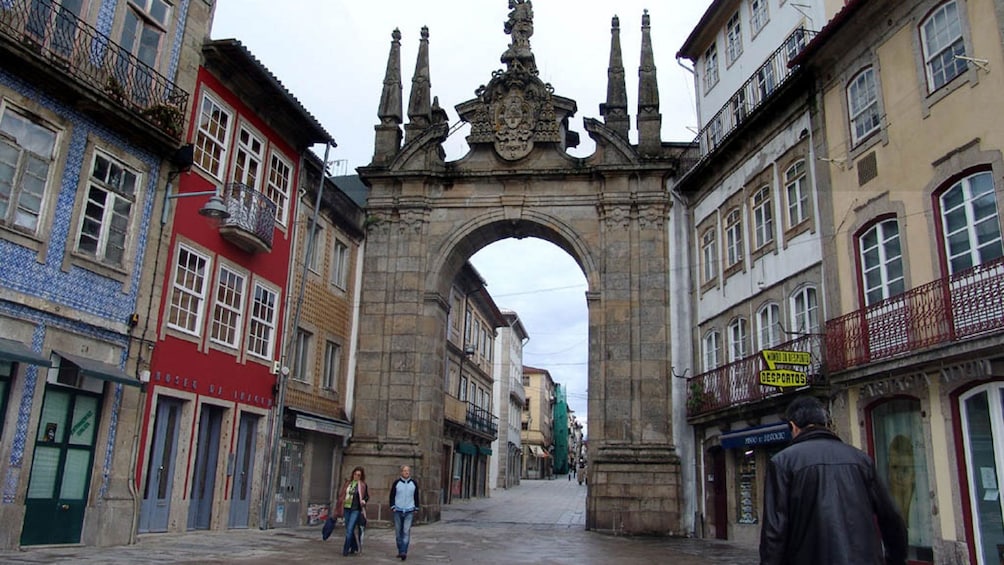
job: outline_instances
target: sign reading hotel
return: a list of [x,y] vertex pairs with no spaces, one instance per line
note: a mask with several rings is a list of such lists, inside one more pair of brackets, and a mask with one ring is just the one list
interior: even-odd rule
[[768,368],[759,372],[759,380],[762,385],[785,387],[807,386],[807,376],[805,372],[788,369],[782,369],[776,368],[776,364],[806,366],[811,365],[811,357],[808,352],[773,350],[763,350],[762,355]]

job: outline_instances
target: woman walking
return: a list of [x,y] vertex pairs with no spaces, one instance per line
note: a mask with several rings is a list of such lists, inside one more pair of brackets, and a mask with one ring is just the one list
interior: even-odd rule
[[343,516],[346,529],[345,541],[343,547],[343,557],[352,553],[357,553],[361,550],[360,543],[355,534],[356,527],[360,520],[365,520],[365,509],[369,496],[368,490],[365,480],[365,472],[362,466],[358,466],[353,469],[350,479],[345,482],[339,493],[339,497],[336,507],[338,515]]

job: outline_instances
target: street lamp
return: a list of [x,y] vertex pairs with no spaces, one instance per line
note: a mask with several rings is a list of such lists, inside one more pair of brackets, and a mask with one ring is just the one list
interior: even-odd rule
[[230,217],[230,213],[224,201],[215,190],[211,191],[188,192],[184,193],[171,193],[169,187],[165,194],[161,220],[162,225],[166,224],[169,216],[170,207],[169,206],[170,201],[174,199],[201,196],[210,196],[207,202],[197,213],[211,220],[224,220]]

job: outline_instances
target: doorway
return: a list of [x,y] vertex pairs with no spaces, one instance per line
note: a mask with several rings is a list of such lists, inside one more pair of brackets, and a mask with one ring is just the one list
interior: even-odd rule
[[155,532],[166,532],[168,527],[175,468],[179,430],[183,404],[181,400],[164,397],[159,397],[155,416],[154,431],[149,460],[145,475],[146,479],[143,494],[138,531],[142,533]]
[[230,510],[229,527],[236,529],[247,528],[249,524],[250,504],[252,497],[252,481],[256,447],[258,420],[257,416],[245,412],[241,414],[239,428]]
[[204,404],[199,421],[195,465],[190,496],[188,523],[188,529],[206,530],[211,528],[212,509],[214,503],[220,441],[220,435],[224,413],[224,409],[220,407]]

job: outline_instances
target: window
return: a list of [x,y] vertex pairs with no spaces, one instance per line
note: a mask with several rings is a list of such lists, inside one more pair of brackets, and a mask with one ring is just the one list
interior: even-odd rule
[[719,79],[717,47],[714,42],[706,51],[704,55],[704,81],[705,91],[709,91],[712,87],[716,85]]
[[859,73],[851,82],[847,89],[848,110],[851,127],[852,141],[856,144],[878,129],[880,125],[880,116],[878,102],[878,94],[874,70],[871,66]]
[[133,206],[140,177],[138,173],[128,168],[119,161],[99,152],[95,152],[88,182],[86,200],[82,211],[76,251],[115,266],[123,265]]
[[780,309],[776,303],[769,303],[760,308],[756,316],[758,346],[760,350],[768,349],[781,342]]
[[750,0],[751,24],[752,33],[755,35],[768,23],[769,19],[767,0]]
[[310,382],[310,347],[313,336],[311,332],[298,328],[296,333],[293,356],[294,365],[292,375],[294,379],[304,382]]
[[711,371],[719,366],[721,357],[721,342],[719,332],[712,330],[705,335],[703,342],[703,350],[704,372]]
[[467,376],[461,375],[458,392],[458,396],[459,400],[463,401],[467,401],[468,381]]
[[744,256],[744,246],[743,242],[741,213],[740,209],[737,208],[730,211],[726,217],[726,232],[727,266],[731,267],[741,263]]
[[798,28],[789,36],[785,44],[785,49],[787,60],[789,62],[804,49],[808,42],[808,34],[804,28]]
[[788,211],[789,228],[794,227],[806,220],[809,216],[808,192],[806,184],[805,160],[799,160],[785,170],[784,177]]
[[337,343],[327,340],[325,348],[322,387],[328,390],[337,390],[337,386],[341,363],[341,346]]
[[292,175],[292,166],[281,156],[273,152],[270,159],[269,172],[264,194],[276,205],[276,221],[281,225],[286,225],[288,204]]
[[333,284],[340,289],[345,290],[347,286],[349,251],[347,245],[340,241],[336,241],[334,247],[332,280]]
[[757,471],[756,464],[757,450],[747,448],[737,454],[736,480],[737,524],[758,524],[757,477]]
[[759,249],[765,246],[773,240],[773,232],[772,205],[770,195],[770,187],[765,185],[755,192],[752,198],[754,227],[754,241],[755,249]]
[[997,259],[1003,255],[1001,234],[994,183],[990,172],[979,172],[957,182],[941,195],[940,201],[946,252],[950,274]]
[[951,0],[938,7],[921,25],[921,34],[928,88],[932,92],[940,88],[967,69],[966,55],[962,26],[957,0]]
[[320,258],[323,256],[325,239],[321,226],[312,221],[308,221],[305,240],[306,244],[305,255],[305,265],[312,271],[316,273],[320,271],[321,267],[321,262]]
[[738,125],[746,117],[748,109],[746,92],[746,88],[741,88],[730,101],[733,120],[733,126]]
[[[959,399],[959,407],[962,414],[963,433],[962,437],[965,453],[966,478],[969,488],[969,499],[973,529],[977,534],[974,544],[978,563],[988,565],[999,563],[1001,545],[1004,545],[1004,526],[1001,519],[1000,485],[1004,482],[1004,439],[1004,388],[1000,382],[988,384],[967,392]],[[914,544],[913,523],[909,523],[910,545]],[[926,499],[919,483],[915,489],[921,496],[921,502]],[[921,517],[926,521],[930,518],[930,510],[927,506],[927,514]],[[926,509],[921,503],[919,509],[922,513]]]
[[259,190],[259,181],[264,148],[264,142],[243,125],[239,131],[235,150],[236,152],[233,177],[236,182],[241,183],[254,190]]
[[747,344],[748,334],[747,321],[742,317],[734,319],[728,326],[729,347],[728,351],[729,357],[729,362],[735,362],[747,356],[748,352]]
[[893,500],[906,523],[908,531],[908,560],[934,562],[932,546],[932,516],[924,494],[929,492],[928,465],[923,431],[925,426],[920,401],[914,398],[899,398],[878,404],[871,410],[872,438],[875,451],[874,458],[877,474],[889,488]]
[[731,64],[737,60],[743,51],[739,13],[738,11],[729,18],[726,28],[727,58],[727,63]]
[[817,333],[819,327],[817,295],[815,287],[803,287],[794,293],[791,298],[792,327],[794,332],[801,334],[810,334]]
[[219,179],[223,177],[223,167],[226,161],[229,144],[230,126],[233,117],[217,102],[207,94],[204,93],[200,110],[198,128],[196,132],[194,143],[194,163],[211,175]]
[[465,313],[464,334],[464,341],[463,348],[466,350],[468,346],[473,346],[471,334],[472,330],[472,318],[473,314],[472,310],[468,308]]
[[[147,104],[156,102],[152,99],[153,69],[157,69],[162,39],[166,32],[170,16],[170,6],[162,0],[133,0],[126,3],[125,15],[119,43],[122,50],[116,64],[115,77],[123,85],[127,85],[135,101]],[[144,65],[135,65],[130,56],[139,60]]]
[[205,302],[208,284],[206,278],[209,262],[209,258],[196,252],[180,244],[172,284],[171,297],[167,323],[169,327],[194,335],[199,336],[202,325],[203,307]]
[[278,303],[278,292],[265,286],[260,283],[256,282],[254,286],[250,315],[251,315],[248,340],[248,353],[254,356],[265,359],[271,359],[273,353]]
[[717,247],[714,227],[706,230],[702,236],[702,249],[703,283],[708,283],[715,280],[717,276]]
[[757,88],[759,95],[758,103],[766,99],[773,91],[777,84],[776,74],[772,58],[767,63],[758,70],[755,75]]
[[490,359],[490,348],[489,331],[486,325],[482,330],[481,348],[481,352],[482,356],[486,359]]
[[45,190],[55,155],[57,135],[56,131],[24,115],[15,112],[9,107],[5,107],[0,115],[0,222],[35,234],[37,230],[44,200]]
[[723,135],[722,117],[720,113],[713,118],[707,128],[708,141],[709,145],[709,150],[718,147],[716,146],[722,142]]
[[27,19],[25,23],[25,30],[28,35],[40,43],[51,41],[50,45],[53,50],[63,56],[68,58],[73,54],[75,33],[77,25],[76,21],[81,15],[83,0],[32,0],[29,4]]
[[214,308],[210,334],[211,341],[233,348],[238,348],[243,325],[243,313],[246,283],[245,277],[222,264],[219,269]]
[[859,249],[866,307],[904,292],[905,288],[900,240],[897,220],[891,219],[876,224],[861,235],[859,241]]

